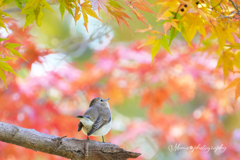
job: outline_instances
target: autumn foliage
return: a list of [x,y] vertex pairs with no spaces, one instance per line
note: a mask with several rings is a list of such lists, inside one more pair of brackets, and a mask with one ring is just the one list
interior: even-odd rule
[[[239,131],[239,115],[240,77],[239,79],[240,65],[240,34],[239,25],[240,7],[237,1],[229,0],[210,1],[204,0],[163,0],[153,1],[139,0],[133,1],[121,0],[117,1],[105,0],[82,1],[78,0],[59,0],[50,2],[43,0],[14,1],[21,14],[25,15],[24,24],[20,24],[15,20],[4,10],[7,5],[13,5],[11,0],[1,1],[1,13],[0,24],[1,28],[0,41],[0,121],[13,124],[27,128],[33,128],[40,132],[60,136],[65,136],[83,139],[87,137],[81,132],[77,132],[78,120],[74,117],[85,112],[91,99],[99,96],[110,99],[110,104],[113,116],[113,126],[111,131],[106,137],[108,141],[130,150],[142,153],[141,159],[190,159],[197,160],[226,159],[231,160],[240,159],[239,152],[240,129]],[[59,15],[63,19],[66,11],[73,17],[75,24],[82,19],[84,28],[89,32],[90,17],[102,22],[114,19],[120,27],[124,30],[123,24],[130,30],[126,36],[133,34],[130,23],[136,18],[143,25],[135,31],[139,34],[144,33],[147,39],[135,40],[128,43],[113,42],[102,50],[95,49],[92,56],[82,62],[72,55],[65,53],[66,57],[58,61],[66,62],[53,69],[37,76],[32,75],[33,66],[37,64],[44,66],[49,61],[48,56],[58,55],[57,51],[52,48],[39,46],[35,37],[30,34],[32,24],[35,20],[37,25],[41,27],[45,9],[55,12],[52,5],[58,5],[60,11]],[[59,157],[38,152],[13,145],[0,142],[0,160],[64,159]],[[180,150],[180,157],[177,152],[169,152],[169,145],[180,144],[187,147],[192,146],[223,146],[227,149],[223,152],[211,150]],[[151,24],[148,14],[152,16],[158,25]],[[101,140],[97,137],[89,137],[94,140]],[[90,54],[86,50],[83,54]],[[70,55],[70,59],[65,58]]]

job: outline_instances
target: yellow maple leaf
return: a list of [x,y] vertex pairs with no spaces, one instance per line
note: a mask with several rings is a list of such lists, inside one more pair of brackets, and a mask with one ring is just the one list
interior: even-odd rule
[[226,45],[229,47],[236,49],[240,49],[240,43],[235,43],[231,45]]
[[[4,16],[8,16],[8,17],[12,18],[10,15],[4,12],[2,10],[0,10],[0,15],[2,15],[0,18],[0,27],[3,27],[8,32],[7,28],[6,28],[6,26],[5,26],[4,22],[7,22],[4,20]],[[5,15],[3,16],[3,15]]]
[[232,33],[236,32],[235,31],[234,29],[229,27],[229,28],[224,27],[220,24],[214,27],[215,32],[214,30],[213,32],[213,35],[211,35],[211,38],[213,38],[217,36],[218,37],[218,41],[220,49],[223,50],[224,47],[226,43],[226,39],[227,40],[232,43],[235,43]]
[[206,32],[204,26],[204,20],[198,15],[200,14],[192,13],[188,13],[182,18],[180,22],[181,26],[181,31],[182,35],[187,42],[188,42],[189,46],[191,46],[191,42],[192,40],[195,36],[197,31],[205,37],[206,37]]
[[178,9],[180,4],[179,0],[171,0],[169,1],[158,1],[157,4],[160,4],[162,6],[159,13],[160,13],[160,17],[165,17],[167,18],[172,16],[172,13],[170,12],[176,12]]
[[88,21],[88,15],[101,21],[102,23],[102,21],[92,9],[92,4],[91,6],[90,1],[86,1],[82,3],[81,6],[83,16],[84,20],[84,25],[88,33],[88,27],[87,29]]
[[233,80],[224,90],[224,91],[233,87],[237,86],[240,82],[240,78],[237,78]]
[[41,20],[43,16],[42,9],[45,8],[54,12],[51,8],[48,2],[45,1],[47,0],[29,0],[26,4],[21,13],[22,14],[26,14],[26,21],[23,29],[24,31],[24,28],[30,24],[35,20],[36,20],[37,25],[40,26],[41,26],[42,23]]
[[229,51],[231,50],[228,50],[224,52],[222,56],[223,66],[224,77],[225,79],[228,75],[228,71],[230,70],[233,71],[233,63],[231,57],[232,57],[234,56],[232,52]]
[[152,64],[153,62],[153,61],[160,48],[161,44],[161,40],[159,39],[155,39],[157,40],[154,40],[152,49],[151,54],[152,52]]
[[77,7],[76,6],[74,19],[75,21],[75,25],[76,25],[78,20],[80,19],[81,15],[81,13],[79,13],[80,9],[81,8]]
[[147,41],[143,44],[138,47],[138,49],[144,46],[153,44],[155,41],[157,37],[158,36],[148,36],[147,34]]

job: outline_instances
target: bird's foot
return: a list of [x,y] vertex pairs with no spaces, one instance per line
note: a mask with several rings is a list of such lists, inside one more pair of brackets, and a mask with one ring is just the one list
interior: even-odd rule
[[110,142],[102,142],[105,143],[112,143]]

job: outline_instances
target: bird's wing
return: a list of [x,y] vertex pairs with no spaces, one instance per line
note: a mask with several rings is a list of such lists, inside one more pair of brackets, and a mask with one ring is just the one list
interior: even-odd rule
[[89,131],[87,135],[89,136],[99,129],[106,124],[109,123],[109,120],[105,120],[100,117],[102,116],[99,116],[96,120],[92,126],[91,130]]
[[78,132],[81,131],[81,130],[83,126],[84,125],[80,122],[79,121],[78,128]]
[[95,108],[91,107],[90,108],[89,107],[85,113],[84,112],[84,117],[88,118],[93,122],[97,120],[95,119],[97,119],[99,114],[97,110]]

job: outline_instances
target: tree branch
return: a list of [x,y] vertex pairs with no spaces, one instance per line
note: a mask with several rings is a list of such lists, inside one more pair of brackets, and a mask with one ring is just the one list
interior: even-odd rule
[[89,140],[81,140],[73,138],[68,138],[55,136],[41,133],[33,129],[28,129],[9,124],[0,122],[0,141],[18,145],[27,148],[37,151],[39,151],[67,158],[74,160],[92,160],[90,159],[99,160],[108,160],[113,159],[120,160],[124,160],[128,158],[136,158],[142,154],[134,152],[126,151],[118,146],[110,143],[103,143],[95,141]]

